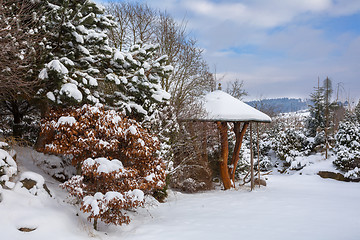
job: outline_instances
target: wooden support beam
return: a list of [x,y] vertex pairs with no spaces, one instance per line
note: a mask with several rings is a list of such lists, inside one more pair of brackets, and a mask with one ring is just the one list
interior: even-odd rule
[[220,172],[221,177],[224,187],[225,190],[230,189],[232,185],[231,186],[231,182],[228,169],[228,164],[227,166],[228,160],[228,156],[229,152],[228,145],[228,129],[227,122],[217,122],[217,125],[220,132],[221,148],[221,156],[219,160]]
[[253,190],[254,186],[254,158],[252,142],[252,124],[250,121],[250,164],[251,162],[250,166],[251,180],[251,191]]
[[260,155],[259,140],[259,124],[257,121],[256,125],[257,129],[257,153],[258,159],[257,157],[258,161],[257,163],[258,177],[258,185],[260,189]]
[[202,123],[203,132],[202,145],[202,161],[206,163],[208,162],[207,144],[207,125],[206,123]]
[[240,122],[234,122],[234,131],[236,140],[234,150],[232,157],[231,164],[233,166],[232,170],[231,168],[230,177],[233,183],[235,182],[235,173],[237,164],[239,160],[239,155],[242,143],[243,138],[245,134],[247,128],[249,124],[248,122],[245,122],[241,131],[240,133]]

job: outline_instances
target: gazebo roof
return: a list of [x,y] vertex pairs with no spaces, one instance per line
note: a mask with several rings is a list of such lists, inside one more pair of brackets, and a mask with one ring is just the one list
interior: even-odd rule
[[271,118],[267,115],[260,111],[252,107],[224,92],[220,90],[216,90],[205,95],[200,101],[205,114],[190,120],[207,121],[216,121],[239,122],[271,122]]

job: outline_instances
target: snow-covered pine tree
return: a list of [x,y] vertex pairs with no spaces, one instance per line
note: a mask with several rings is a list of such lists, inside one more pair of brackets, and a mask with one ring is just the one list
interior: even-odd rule
[[360,122],[360,99],[359,101],[355,108],[355,114],[358,122]]
[[341,170],[345,172],[345,177],[352,178],[360,178],[360,126],[359,122],[356,118],[356,116],[347,112],[345,120],[340,123],[338,132],[335,137],[336,139],[336,145],[335,147],[337,159],[332,163]]
[[44,19],[46,19],[43,29],[47,34],[47,38],[42,41],[47,51],[43,57],[44,67],[39,74],[39,78],[47,82],[46,87],[39,92],[55,103],[64,105],[90,102],[95,103],[99,102],[99,97],[97,93],[93,91],[98,85],[98,80],[101,76],[105,66],[103,64],[104,60],[112,57],[112,49],[108,46],[108,42],[106,32],[115,23],[109,17],[102,15],[105,10],[93,2],[88,0],[82,0],[78,1],[72,0],[49,0],[45,6],[45,12]]
[[283,130],[279,131],[276,137],[275,145],[275,152],[280,160],[284,160],[286,165],[295,170],[300,169],[305,166],[303,164],[295,159],[298,157],[305,156],[310,153],[311,145],[308,141],[307,137],[305,136],[303,132],[294,128],[290,128]]
[[44,67],[38,76],[49,84],[40,92],[56,104],[65,105],[101,102],[122,111],[139,120],[144,120],[153,113],[156,104],[166,101],[170,96],[161,87],[159,83],[162,77],[167,77],[172,68],[166,65],[167,60],[166,56],[156,56],[157,45],[147,44],[139,44],[132,46],[129,52],[122,52],[110,47],[106,32],[115,26],[111,16],[104,15],[104,9],[90,0],[67,0],[59,1],[51,0],[48,4],[45,16],[47,20],[44,27],[50,34],[44,44],[49,53],[44,58]]
[[324,88],[319,85],[315,88],[314,92],[310,95],[310,99],[312,103],[313,104],[309,105],[310,115],[306,121],[307,135],[314,137],[316,136],[318,128],[324,128],[325,124],[324,107]]
[[163,103],[170,99],[170,95],[162,89],[160,84],[162,78],[168,78],[172,70],[171,66],[167,64],[167,59],[166,55],[158,57],[157,52],[159,45],[149,44],[143,44],[139,43],[131,47],[129,52],[122,52],[115,50],[113,58],[110,63],[112,67],[112,71],[106,75],[106,81],[104,86],[105,92],[101,95],[107,104],[118,109],[123,109],[127,115],[140,121],[151,121],[154,116],[155,110]]

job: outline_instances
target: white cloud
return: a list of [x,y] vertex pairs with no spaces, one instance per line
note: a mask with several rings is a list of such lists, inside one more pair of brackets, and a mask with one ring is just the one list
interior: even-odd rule
[[300,14],[311,12],[320,12],[331,8],[331,0],[287,0],[249,1],[242,3],[241,2],[231,3],[222,2],[216,3],[209,0],[199,0],[195,1],[187,0],[182,1],[183,7],[202,17],[213,19],[219,21],[231,21],[240,25],[244,25],[262,28],[270,28],[279,26],[288,23]]
[[[151,6],[165,10],[181,22],[185,18],[188,22],[188,30],[197,38],[199,46],[205,49],[205,57],[211,69],[216,65],[217,71],[225,74],[225,80],[233,80],[237,78],[245,81],[245,87],[253,98],[261,95],[266,97],[287,96],[299,96],[306,97],[312,92],[318,78],[323,79],[329,76],[336,82],[343,82],[347,90],[350,86],[353,95],[360,93],[360,82],[357,78],[360,74],[360,34],[356,32],[347,32],[331,33],[332,26],[313,25],[320,22],[324,19],[337,18],[360,13],[360,0],[225,0],[166,0],[144,0]],[[247,51],[248,46],[254,48]]]

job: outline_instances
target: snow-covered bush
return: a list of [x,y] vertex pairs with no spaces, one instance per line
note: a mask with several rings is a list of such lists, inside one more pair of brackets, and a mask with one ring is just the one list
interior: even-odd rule
[[55,179],[61,182],[63,182],[69,179],[76,174],[76,168],[71,164],[72,160],[71,161],[71,156],[65,156],[67,155],[60,156],[44,154],[39,152],[34,151],[31,155],[32,159],[37,166],[42,169],[45,173],[49,175]]
[[354,119],[352,120],[348,118],[348,119],[340,123],[338,132],[335,137],[336,139],[336,144],[335,148],[337,156],[336,160],[333,163],[341,170],[345,172],[345,177],[352,178],[360,178],[360,126],[359,122]]
[[14,183],[10,181],[10,178],[17,174],[17,165],[14,159],[13,158],[13,154],[7,150],[11,150],[8,144],[0,141],[0,186],[2,185],[8,187],[8,188],[12,188],[14,187]]
[[78,175],[73,177],[61,186],[65,188],[69,191],[71,195],[81,201],[81,210],[89,214],[88,220],[94,219],[95,229],[98,218],[106,223],[118,224],[129,223],[131,219],[126,215],[125,210],[130,210],[142,205],[144,202],[144,192],[155,188],[159,188],[163,186],[163,173],[151,173],[145,176],[141,176],[140,170],[133,167],[124,167],[121,161],[114,159],[110,160],[106,158],[95,158],[97,159],[88,158],[83,162],[82,169],[82,176]]
[[89,220],[94,219],[95,223],[99,219],[107,223],[121,224],[129,222],[129,218],[125,216],[124,209],[134,208],[141,205],[143,201],[143,194],[151,193],[157,189],[161,189],[165,183],[165,173],[161,160],[156,154],[159,148],[159,141],[145,129],[140,126],[135,120],[128,119],[113,110],[106,110],[102,107],[85,105],[80,108],[61,111],[52,111],[49,116],[43,122],[41,134],[45,134],[46,146],[41,151],[54,154],[69,155],[73,157],[72,161],[74,165],[78,166],[79,174],[73,177],[61,186],[68,189],[71,195],[82,201],[81,210],[90,213]]
[[[260,156],[260,161],[259,165],[260,171],[268,171],[272,169],[273,167],[273,165],[271,161],[269,156],[262,156],[261,158]],[[255,162],[255,168],[257,171],[258,164],[259,163]]]
[[[106,110],[102,107],[98,107],[87,105],[82,106],[84,107],[65,110],[51,111],[48,117],[43,120],[41,134],[45,136],[46,140],[45,147],[41,151],[47,153],[73,155],[72,161],[74,166],[88,158],[109,156],[121,160],[126,159],[130,156],[134,158],[145,159],[152,157],[158,148],[159,144],[158,140],[150,134],[138,123],[134,120],[128,119],[113,110]],[[130,163],[135,160],[129,160]]]
[[52,195],[46,184],[44,179],[41,175],[34,172],[27,171],[22,173],[21,174],[19,180],[16,184],[14,188],[15,191],[20,191],[24,189],[34,196],[39,196],[41,195],[46,196],[50,196],[51,198]]
[[294,128],[289,128],[283,131],[279,131],[276,137],[275,142],[275,152],[279,159],[285,161],[286,165],[293,169],[299,169],[303,167],[300,162],[295,160],[297,156],[298,157],[305,156],[309,154],[311,150],[311,145],[307,138],[303,132],[299,130],[295,130]]

